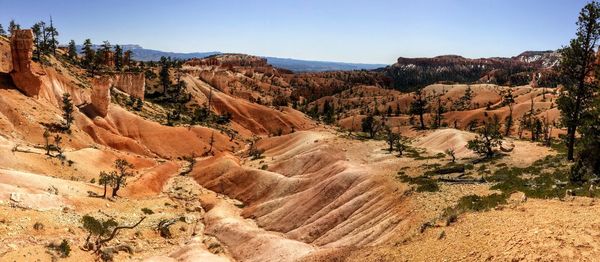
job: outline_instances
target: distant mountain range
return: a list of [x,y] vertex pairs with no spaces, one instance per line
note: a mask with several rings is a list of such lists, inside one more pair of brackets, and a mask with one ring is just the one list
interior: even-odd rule
[[[348,70],[370,70],[385,67],[385,64],[373,64],[351,63],[320,61],[312,61],[287,58],[269,57],[264,57],[267,59],[268,63],[276,67],[290,70],[296,72],[316,72]],[[146,49],[139,45],[131,44],[127,45],[121,45],[124,51],[129,50],[133,52],[133,59],[140,61],[158,61],[162,56],[180,59],[202,58],[217,54],[223,54],[217,51],[209,52],[203,52],[183,53],[160,51],[161,50]],[[94,48],[98,48],[100,45],[94,45]],[[78,47],[81,53],[81,46]]]

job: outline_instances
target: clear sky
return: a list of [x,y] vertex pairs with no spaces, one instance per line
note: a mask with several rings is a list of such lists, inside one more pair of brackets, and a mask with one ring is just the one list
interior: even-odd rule
[[516,55],[526,50],[545,50],[561,48],[574,36],[576,19],[580,10],[588,1],[582,0],[382,0],[255,0],[215,0],[211,1],[189,0],[53,0],[0,0],[0,22],[6,28],[11,17],[27,28],[37,21],[52,16],[60,34],[62,44],[73,38],[78,44],[89,37],[95,44],[107,39],[114,44],[139,44],[146,48],[177,52],[196,52],[213,51],[246,53],[256,55],[332,61],[391,64],[399,57],[427,57],[445,54],[456,54],[471,58]]

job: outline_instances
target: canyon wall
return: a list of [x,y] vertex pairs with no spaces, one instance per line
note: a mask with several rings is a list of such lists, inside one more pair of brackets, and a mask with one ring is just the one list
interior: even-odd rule
[[10,43],[8,39],[2,36],[0,36],[0,73],[9,73],[11,72],[13,68],[12,63],[12,59]]
[[145,86],[145,77],[143,73],[121,73],[115,75],[113,79],[113,83],[114,87],[128,94],[133,97],[139,98],[144,100]]

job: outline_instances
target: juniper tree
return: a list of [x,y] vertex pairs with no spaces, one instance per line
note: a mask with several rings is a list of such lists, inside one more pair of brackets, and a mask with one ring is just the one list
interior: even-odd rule
[[125,186],[126,184],[127,177],[133,176],[134,174],[131,170],[134,166],[130,163],[123,159],[117,159],[114,164],[115,168],[114,181],[113,180],[114,186],[112,192],[112,197],[116,197],[118,196],[118,192],[121,188]]
[[488,119],[484,121],[484,125],[478,131],[478,135],[474,140],[469,140],[467,144],[467,148],[482,156],[486,158],[490,158],[494,156],[495,147],[500,146],[502,142],[502,135],[500,131],[499,120],[495,114],[493,119]]
[[104,187],[102,198],[106,198],[107,192],[107,187],[110,186],[114,186],[115,176],[116,178],[116,172],[113,171],[113,172],[108,173],[104,171],[101,171],[99,175],[99,177],[98,184]]
[[[127,229],[132,229],[138,226],[146,217],[142,217],[138,222],[130,226],[120,226],[118,222],[112,218],[109,218],[105,220],[97,219],[89,215],[86,215],[82,217],[83,230],[84,228],[88,233],[84,245],[81,249],[84,251],[92,251],[98,254],[102,254],[101,250],[106,244],[117,236],[120,230]],[[103,257],[102,259],[105,261],[112,261],[112,257]]]
[[577,30],[576,37],[570,41],[570,44],[559,51],[561,57],[560,61],[559,72],[563,81],[564,90],[560,95],[557,101],[563,124],[567,129],[566,141],[567,151],[567,160],[574,160],[574,153],[577,129],[581,124],[581,117],[588,110],[594,94],[597,90],[598,83],[596,78],[592,77],[593,73],[597,70],[596,55],[597,42],[600,37],[600,7],[597,2],[593,1],[585,6],[580,12],[577,24]]

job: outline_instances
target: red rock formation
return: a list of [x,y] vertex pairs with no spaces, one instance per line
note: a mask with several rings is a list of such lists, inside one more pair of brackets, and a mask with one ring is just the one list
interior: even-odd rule
[[17,88],[28,96],[37,96],[39,93],[42,86],[42,82],[39,76],[39,73],[34,73],[32,66],[33,44],[33,32],[29,29],[24,30],[15,30],[11,38],[11,49],[12,53],[13,69],[11,73],[11,76]]
[[143,73],[121,73],[114,76],[113,80],[114,87],[128,94],[133,97],[139,98],[143,100],[145,91],[145,77]]
[[12,57],[11,52],[10,43],[8,39],[2,36],[0,36],[0,73],[9,73],[13,70],[12,63]]
[[92,106],[98,115],[102,117],[106,116],[108,112],[108,108],[111,100],[110,93],[110,89],[112,81],[109,77],[100,77],[95,79],[94,77],[92,90],[91,95],[91,100]]
[[104,54],[104,65],[110,68],[114,68],[115,65],[114,60],[114,52],[110,51],[105,51]]

